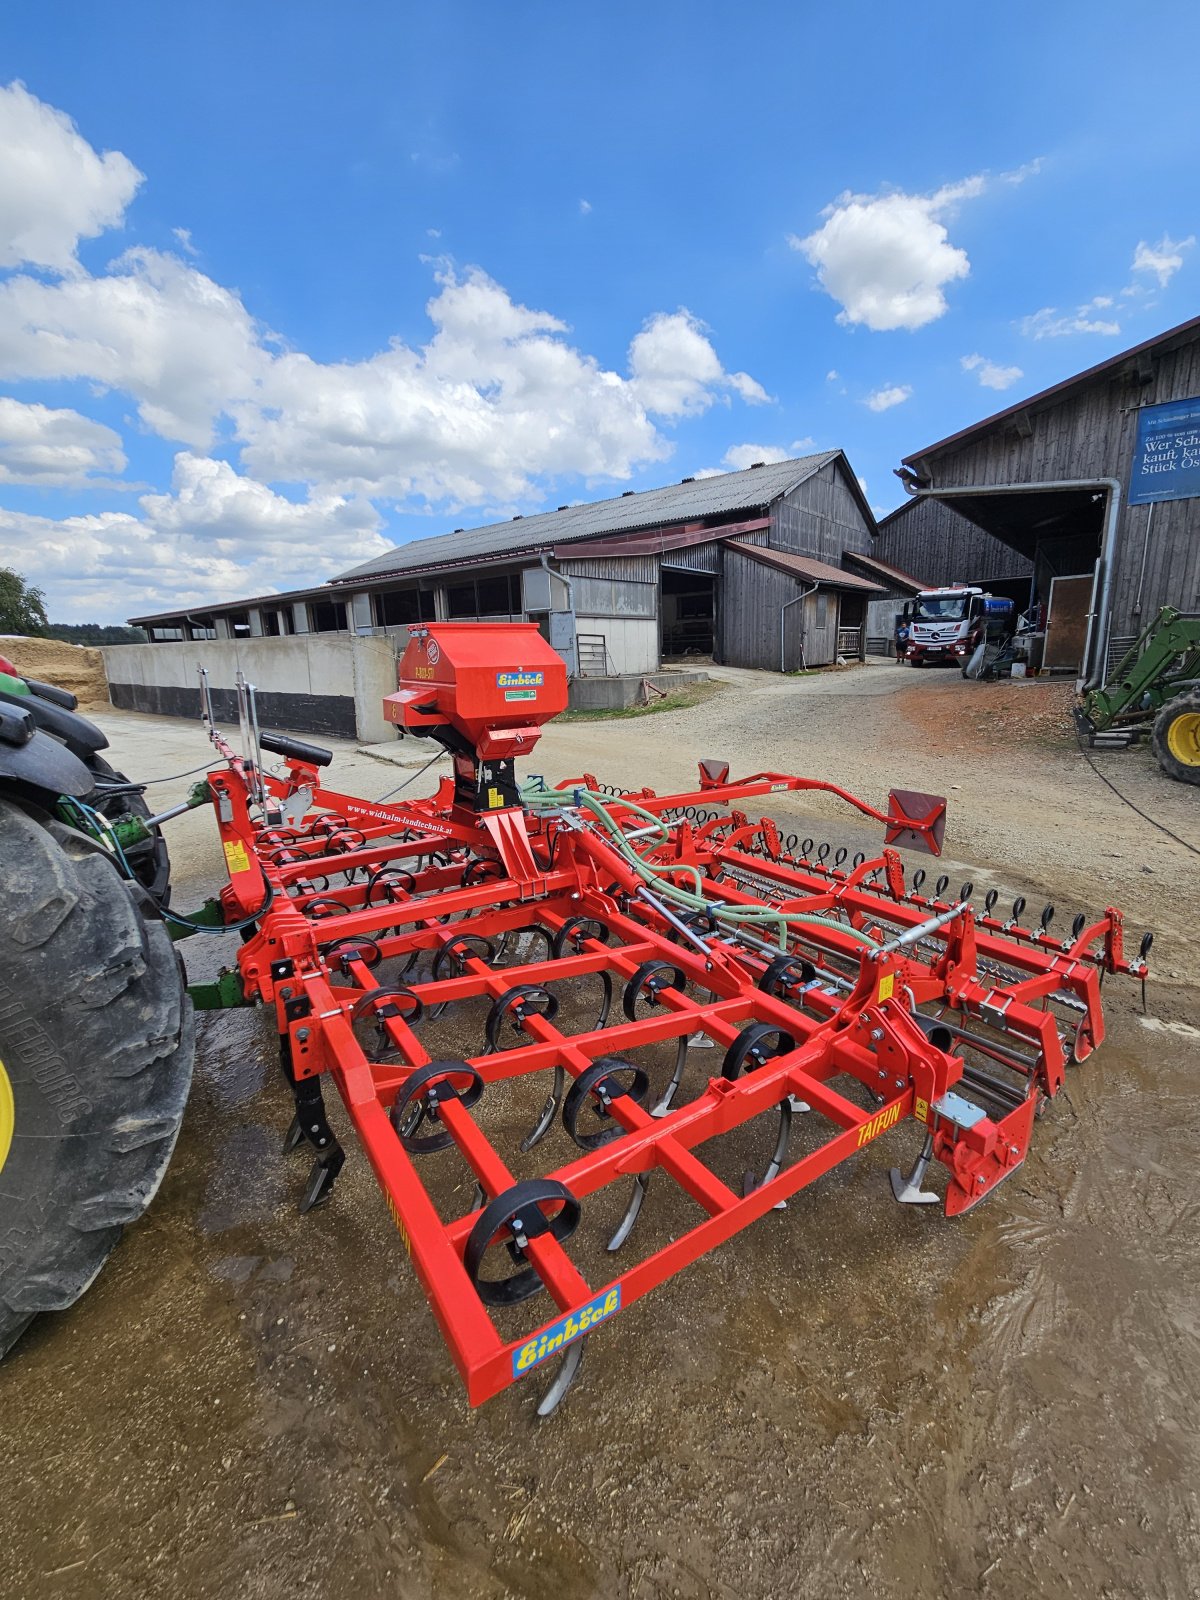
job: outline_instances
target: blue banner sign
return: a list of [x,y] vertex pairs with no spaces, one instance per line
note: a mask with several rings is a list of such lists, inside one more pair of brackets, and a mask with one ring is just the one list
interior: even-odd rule
[[1128,503],[1133,505],[1154,502],[1200,497],[1200,396],[1141,408],[1138,413],[1137,443],[1130,476]]

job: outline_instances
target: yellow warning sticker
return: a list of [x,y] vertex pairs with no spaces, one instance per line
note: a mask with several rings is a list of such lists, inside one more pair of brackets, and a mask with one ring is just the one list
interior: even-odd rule
[[493,786],[488,788],[488,809],[494,809],[503,808],[505,804],[504,798],[501,792]]
[[880,981],[878,990],[877,1001],[881,1002],[892,997],[894,991],[895,979],[894,973],[887,973]]
[[228,869],[231,874],[249,870],[250,864],[248,853],[244,844],[239,840],[229,840],[224,842],[223,846]]
[[918,1097],[914,1100],[913,1115],[915,1119],[924,1123],[928,1121],[928,1114],[929,1110],[928,1103],[925,1099]]

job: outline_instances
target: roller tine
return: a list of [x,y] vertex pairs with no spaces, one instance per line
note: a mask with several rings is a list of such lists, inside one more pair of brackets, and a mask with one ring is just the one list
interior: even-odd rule
[[587,1340],[585,1336],[574,1342],[565,1353],[556,1376],[537,1407],[536,1415],[543,1419],[550,1417],[561,1403],[572,1386],[578,1374]]
[[554,1068],[554,1076],[552,1090],[545,1103],[538,1122],[522,1142],[519,1149],[524,1153],[533,1148],[545,1135],[554,1122],[562,1096],[565,1083],[565,1070],[560,1064]]
[[650,1173],[642,1173],[635,1176],[630,1200],[626,1211],[619,1225],[606,1247],[609,1253],[614,1253],[621,1248],[629,1236],[640,1212],[650,1180]]
[[474,1185],[472,1197],[468,1212],[470,1214],[481,1209],[485,1203],[486,1199],[486,1195],[482,1185],[477,1180]]
[[687,1036],[680,1036],[676,1060],[670,1081],[658,1103],[652,1108],[651,1115],[656,1118],[666,1116],[682,1078],[686,1062],[688,1043]]

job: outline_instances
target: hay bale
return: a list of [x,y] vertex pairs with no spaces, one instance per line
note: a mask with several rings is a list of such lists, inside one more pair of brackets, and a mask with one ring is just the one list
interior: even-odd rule
[[12,660],[21,675],[55,684],[77,696],[81,710],[104,710],[110,707],[107,679],[100,649],[78,646],[52,639],[0,635],[0,654]]

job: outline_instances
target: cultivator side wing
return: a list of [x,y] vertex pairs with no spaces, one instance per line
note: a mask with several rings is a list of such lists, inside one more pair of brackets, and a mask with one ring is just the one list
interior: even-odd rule
[[227,921],[257,920],[238,958],[244,997],[273,1006],[296,1113],[288,1147],[307,1142],[315,1158],[303,1205],[325,1198],[345,1158],[325,1116],[323,1080],[336,1087],[474,1405],[560,1354],[565,1358],[540,1409],[552,1410],[575,1374],[585,1337],[669,1278],[904,1122],[917,1122],[916,1166],[891,1178],[897,1200],[921,1204],[939,1198],[922,1186],[931,1163],[946,1168],[945,1212],[967,1212],[1022,1164],[1040,1106],[1103,1038],[1099,974],[1144,973],[1146,949],[1126,960],[1119,911],[1054,935],[1050,906],[1036,928],[997,914],[994,892],[976,908],[971,885],[906,875],[891,843],[873,860],[788,834],[742,808],[761,795],[826,790],[884,825],[889,841],[940,852],[946,805],[935,797],[894,790],[886,813],[823,781],[766,772],[732,783],[727,763],[706,759],[692,794],[605,791],[593,778],[518,787],[513,766],[566,698],[562,664],[532,627],[435,624],[414,631],[388,715],[443,742],[454,769],[428,800],[369,802],[327,788],[312,749],[278,737],[260,742],[285,759],[281,774],[264,772],[249,694],[249,751],[239,755],[213,730],[224,761],[208,778],[231,880],[221,899]]

